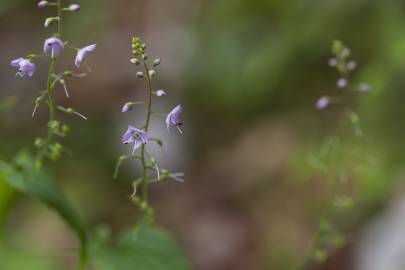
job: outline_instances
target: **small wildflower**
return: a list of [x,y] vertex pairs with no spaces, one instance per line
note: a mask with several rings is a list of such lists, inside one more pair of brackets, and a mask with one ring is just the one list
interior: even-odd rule
[[140,71],[136,73],[136,76],[139,78],[144,78],[144,73]]
[[38,8],[44,8],[48,6],[49,4],[49,2],[47,1],[41,1],[37,4]]
[[128,102],[123,105],[125,106],[123,106],[121,111],[124,113],[130,111],[132,108],[132,102]]
[[182,109],[181,105],[177,105],[167,116],[166,121],[167,129],[170,130],[170,126],[175,126],[182,134],[182,130],[180,128],[180,127],[182,124],[182,122],[180,122],[179,117],[183,110]]
[[135,58],[131,58],[133,59],[130,59],[130,62],[136,65],[139,65],[140,63],[139,59]]
[[44,44],[44,53],[52,54],[50,55],[53,57],[57,56],[61,53],[60,52],[64,47],[64,43],[59,39],[55,37],[47,38]]
[[163,90],[157,90],[156,92],[156,96],[161,97],[161,96],[165,96],[166,94],[167,93]]
[[91,52],[95,50],[96,48],[96,44],[92,44],[92,45],[87,46],[78,50],[75,60],[75,65],[78,69],[80,67],[81,63],[84,59],[85,55],[89,52]]
[[17,73],[20,77],[23,77],[28,75],[29,77],[33,76],[33,75],[35,71],[35,64],[28,60],[23,58],[19,58],[14,60],[9,64],[14,67],[18,67],[19,69]]
[[68,7],[68,11],[69,10],[73,12],[76,12],[80,10],[80,6],[76,4],[72,4]]
[[155,59],[153,62],[153,66],[155,67],[160,65],[161,61],[161,59],[159,58]]
[[328,62],[329,66],[334,67],[336,67],[338,63],[338,60],[335,58],[330,58]]
[[348,82],[346,78],[340,78],[337,82],[336,84],[338,88],[342,89],[347,87],[348,86]]
[[353,61],[349,61],[347,64],[347,66],[348,70],[352,71],[353,70],[356,68],[357,64],[356,62],[352,60]]
[[369,84],[365,83],[361,83],[360,85],[359,83],[358,89],[360,92],[367,93],[370,91],[370,87]]
[[143,144],[147,144],[148,142],[148,137],[145,131],[138,129],[130,125],[129,124],[127,131],[124,133],[122,141],[123,144],[134,143],[134,146],[132,154],[134,153],[137,148],[138,148]]
[[323,110],[324,109],[328,106],[330,105],[330,98],[326,96],[321,96],[323,97],[319,98],[316,104],[316,108],[319,110]]

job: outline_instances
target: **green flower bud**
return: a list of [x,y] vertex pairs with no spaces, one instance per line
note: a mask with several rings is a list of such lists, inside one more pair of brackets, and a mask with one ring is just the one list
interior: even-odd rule
[[34,145],[39,148],[40,147],[43,145],[44,141],[42,138],[36,138],[34,142]]
[[154,60],[153,63],[153,67],[156,67],[160,65],[161,61],[161,60],[162,59],[158,58]]
[[129,61],[132,63],[136,65],[139,65],[140,63],[139,59],[135,58],[133,58]]
[[149,72],[149,77],[152,78],[156,77],[156,71],[154,70],[149,70],[148,74]]

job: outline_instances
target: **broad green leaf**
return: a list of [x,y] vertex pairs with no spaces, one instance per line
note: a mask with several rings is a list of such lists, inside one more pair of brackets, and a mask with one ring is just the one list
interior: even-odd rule
[[42,254],[35,253],[36,251],[31,252],[29,251],[25,251],[13,249],[7,246],[5,247],[0,247],[0,269],[5,270],[53,270],[57,268],[53,260],[50,256],[45,256]]
[[124,270],[128,269],[135,270],[186,270],[191,269],[188,262],[182,253],[179,247],[169,234],[160,229],[156,228],[140,227],[132,231],[125,233],[115,245],[109,245],[105,243],[99,243],[92,248],[92,255],[97,270]]
[[4,178],[0,175],[0,225],[2,221],[9,204],[10,201],[13,197],[14,190],[7,184]]
[[0,161],[0,178],[3,178],[10,186],[19,191],[33,196],[33,197],[37,198],[59,214],[75,233],[80,242],[81,249],[80,253],[81,257],[81,265],[83,268],[87,260],[87,242],[85,230],[77,214],[61,190],[50,178],[47,174],[34,168],[34,162],[26,152],[18,155],[13,164],[10,164]]

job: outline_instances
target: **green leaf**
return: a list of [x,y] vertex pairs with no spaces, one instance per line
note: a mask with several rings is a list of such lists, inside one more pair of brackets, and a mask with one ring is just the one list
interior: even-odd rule
[[158,228],[140,227],[135,230],[125,233],[115,245],[109,245],[105,243],[98,243],[92,249],[92,257],[94,258],[96,269],[101,270],[118,270],[122,269],[145,270],[186,270],[191,269],[188,262],[182,253],[177,244],[168,233]]
[[11,200],[12,200],[14,193],[14,191],[6,182],[0,174],[0,223],[2,223],[3,219],[5,216],[6,212]]
[[36,170],[34,167],[34,160],[26,153],[21,153],[15,159],[14,163],[10,164],[0,161],[0,178],[3,178],[10,186],[19,191],[30,195],[40,200],[59,214],[75,233],[80,242],[81,266],[83,270],[87,262],[87,240],[85,230],[77,214],[59,187],[50,178],[44,171]]
[[45,256],[39,252],[35,251],[20,250],[12,248],[8,246],[0,247],[0,269],[9,270],[49,270],[58,269],[52,256]]

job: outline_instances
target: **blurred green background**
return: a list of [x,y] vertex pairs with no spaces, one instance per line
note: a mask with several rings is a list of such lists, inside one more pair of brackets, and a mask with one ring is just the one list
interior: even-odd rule
[[[405,2],[398,0],[377,1],[371,0],[170,0],[78,0],[80,12],[66,16],[64,33],[67,41],[79,47],[97,42],[97,50],[87,58],[93,72],[86,77],[67,81],[71,98],[65,99],[63,89],[58,89],[58,103],[73,107],[88,116],[88,121],[63,116],[73,130],[63,143],[71,151],[58,162],[48,164],[50,172],[62,186],[90,229],[104,224],[109,226],[113,235],[134,225],[140,213],[130,202],[131,182],[139,169],[127,164],[118,179],[112,178],[116,157],[131,150],[119,143],[128,124],[137,124],[142,118],[142,110],[123,116],[119,110],[126,101],[145,99],[144,84],[135,78],[136,68],[130,64],[130,38],[137,34],[147,42],[151,56],[163,58],[154,87],[165,89],[169,96],[155,103],[160,112],[167,112],[179,102],[184,106],[184,134],[166,133],[163,119],[156,118],[151,131],[165,140],[164,155],[157,150],[153,153],[165,168],[186,173],[186,183],[168,182],[152,187],[151,196],[158,223],[173,233],[194,269],[226,270],[267,269],[290,269],[301,260],[322,215],[322,207],[330,198],[329,182],[311,161],[311,155],[318,152],[327,136],[339,136],[341,143],[356,155],[339,152],[339,162],[331,162],[330,167],[343,167],[348,180],[343,192],[356,200],[354,208],[336,213],[333,223],[348,238],[342,248],[331,250],[329,256],[320,263],[309,262],[306,269],[327,269],[386,270],[404,269],[405,239],[404,175],[405,163],[404,125],[405,23]],[[0,113],[0,157],[10,161],[21,148],[33,149],[33,139],[44,134],[48,116],[44,105],[31,119],[34,98],[44,87],[48,63],[44,60],[37,62],[37,74],[32,78],[17,79],[9,60],[41,51],[42,43],[52,33],[43,27],[44,17],[53,15],[49,9],[39,10],[33,0],[0,0],[0,31],[2,39],[0,54],[0,100],[13,96],[17,98],[14,108]],[[72,252],[76,244],[72,234],[58,217],[34,199],[16,194],[0,181],[0,240],[7,248],[0,250],[0,257],[15,258],[11,264],[0,269],[72,269]],[[366,136],[356,139],[340,108],[319,112],[313,107],[319,95],[340,93],[335,84],[339,74],[328,66],[331,42],[339,38],[350,48],[358,66],[353,76],[353,83],[367,82],[373,87],[369,95],[353,95],[350,99],[359,115]],[[64,57],[58,69],[73,68],[73,53]]]

